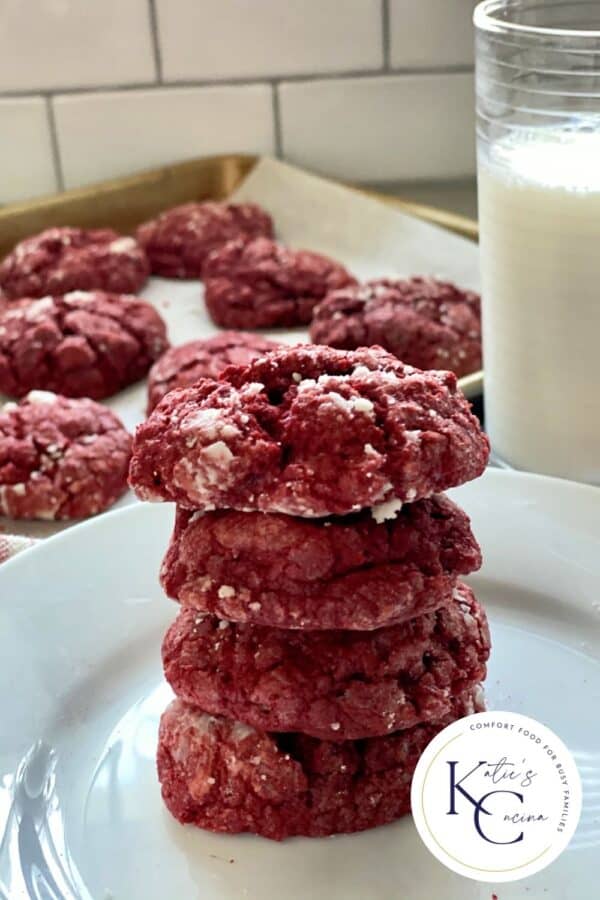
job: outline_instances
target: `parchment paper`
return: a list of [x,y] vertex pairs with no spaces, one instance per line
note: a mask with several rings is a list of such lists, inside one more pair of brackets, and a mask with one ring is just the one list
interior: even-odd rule
[[[262,159],[232,196],[233,200],[258,202],[273,216],[278,238],[293,247],[310,249],[327,254],[341,261],[360,279],[391,275],[429,274],[455,281],[462,286],[479,289],[478,248],[471,241],[409,216],[385,204],[276,160]],[[220,331],[209,319],[204,306],[202,285],[196,281],[181,281],[152,278],[140,295],[154,305],[166,321],[171,344],[175,345],[197,338],[210,336]],[[146,385],[143,381],[106,401],[131,432],[144,417],[146,401]],[[40,537],[55,533],[74,523],[55,523],[15,521],[0,517],[0,531]],[[306,329],[268,330],[263,333],[283,342],[292,343],[309,339]],[[137,501],[129,492],[112,509]]]

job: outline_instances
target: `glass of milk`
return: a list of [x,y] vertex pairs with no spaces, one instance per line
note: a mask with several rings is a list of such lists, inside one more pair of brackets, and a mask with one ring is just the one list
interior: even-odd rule
[[479,215],[482,280],[486,423],[496,456],[514,467],[600,484],[600,1],[560,2],[549,0],[486,0],[475,8]]

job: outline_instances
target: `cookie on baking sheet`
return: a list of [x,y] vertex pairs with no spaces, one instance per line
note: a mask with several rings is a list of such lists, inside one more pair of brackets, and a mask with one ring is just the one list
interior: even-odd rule
[[134,238],[121,235],[110,229],[86,229],[66,227],[59,227],[46,230],[17,244],[0,265],[0,289],[5,298],[14,299],[64,294],[76,290],[103,290],[114,293],[137,293],[145,283],[149,274],[149,266],[145,253]]
[[278,840],[294,835],[319,836],[360,831],[393,821],[409,812],[412,775],[421,754],[433,737],[452,721],[483,709],[483,693],[479,687],[452,700],[448,715],[437,723],[422,724],[390,735],[365,740],[334,743],[295,733],[286,734],[257,731],[239,722],[208,715],[177,700],[171,703],[161,718],[157,764],[163,799],[174,818],[212,831],[232,833],[249,832]]
[[409,279],[381,279],[331,292],[315,310],[310,330],[311,339],[316,343],[349,350],[363,346],[380,345],[408,364],[424,369],[449,369],[460,377],[481,369],[482,359],[480,297],[475,292],[460,289],[451,283],[425,277],[414,277]]
[[230,365],[245,366],[254,359],[282,345],[254,333],[235,331],[224,331],[210,338],[191,341],[171,348],[154,364],[149,374],[148,385],[148,402],[147,413],[149,414],[165,394],[177,387],[188,387],[204,377],[216,379],[221,372]]
[[217,249],[208,257],[204,268],[205,300],[207,308],[214,322],[222,328],[251,328],[287,327],[309,323],[315,306],[331,290],[355,283],[354,279],[342,265],[323,255],[306,250],[293,250],[273,240],[259,238],[250,242],[233,241]]
[[299,631],[230,622],[184,607],[164,638],[162,651],[165,676],[178,697],[210,713],[238,719],[257,728],[274,731],[298,731],[327,740],[343,740],[377,736],[448,715],[452,699],[485,678],[490,639],[485,613],[467,586],[460,584],[455,590],[455,598],[449,605],[401,624],[370,631]]
[[489,444],[451,372],[422,371],[408,367],[380,348],[341,351],[313,345],[299,345],[273,352],[243,368],[229,368],[218,381],[204,380],[192,387],[170,392],[136,432],[130,480],[139,497],[146,500],[171,500],[190,509],[234,508],[312,517],[343,515],[371,505],[378,521],[395,515],[403,501],[411,502],[475,478],[482,473],[489,455]]
[[15,301],[0,311],[0,391],[18,398],[33,389],[41,388],[72,397],[88,396],[96,400],[108,397],[143,377],[153,363],[168,347],[165,322],[149,303],[132,296],[110,294],[100,291],[75,291],[62,296]]
[[449,603],[457,577],[480,568],[481,552],[471,532],[467,515],[445,496],[440,495],[403,506],[395,519],[377,524],[368,510],[345,517],[314,520],[277,514],[224,510],[202,513],[178,509],[173,536],[161,570],[161,582],[167,594],[186,605],[231,621],[274,626],[281,628],[368,630],[405,621]]
[[131,437],[117,417],[107,408],[89,399],[71,399],[43,391],[32,391],[20,404],[6,403],[0,410],[0,514],[16,519],[32,519],[55,520],[87,517],[103,511],[113,504],[127,489],[127,472],[131,449]]
[[205,259],[210,252],[227,241],[240,238],[246,241],[259,236],[271,237],[273,233],[273,224],[270,216],[258,205],[250,203],[231,203],[209,201],[186,203],[163,212],[137,229],[137,239],[147,254],[153,274],[171,278],[198,278],[202,276]]

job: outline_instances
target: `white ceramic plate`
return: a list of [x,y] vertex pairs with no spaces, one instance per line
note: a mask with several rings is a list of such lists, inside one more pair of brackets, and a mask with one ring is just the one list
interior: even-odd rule
[[[490,900],[494,888],[462,879],[441,867],[422,846],[410,819],[360,835],[320,839],[295,839],[279,844],[250,836],[220,836],[177,825],[162,807],[154,765],[158,718],[170,695],[161,678],[159,647],[162,634],[177,610],[157,586],[157,569],[170,532],[172,508],[139,504],[74,528],[21,555],[0,568],[0,676],[2,703],[0,726],[0,896],[12,900],[29,897],[76,900],[235,900],[367,900]],[[471,582],[489,610],[494,647],[487,686],[489,706],[518,711],[542,720],[558,733],[577,757],[584,786],[584,814],[571,847],[550,867],[533,878],[495,889],[500,900],[597,900],[600,827],[600,490],[545,478],[490,469],[482,479],[453,492],[469,513],[485,554],[485,567]]]

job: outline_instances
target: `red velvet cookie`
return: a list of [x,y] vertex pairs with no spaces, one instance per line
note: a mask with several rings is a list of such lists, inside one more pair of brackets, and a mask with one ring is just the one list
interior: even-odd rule
[[460,289],[453,284],[426,277],[415,277],[407,280],[381,279],[331,292],[315,310],[310,332],[311,338],[315,343],[348,350],[363,346],[380,345],[408,364],[424,369],[450,369],[459,377],[481,369],[481,334],[480,297],[473,292]]
[[293,250],[273,240],[259,238],[250,242],[239,240],[228,243],[216,250],[207,258],[204,273],[206,306],[214,322],[221,327],[234,328],[250,328],[287,327],[309,323],[315,306],[331,290],[355,283],[354,279],[342,265],[320,254],[304,250]]
[[177,387],[188,387],[204,377],[216,379],[220,373],[230,365],[245,366],[256,358],[282,345],[256,334],[236,331],[225,331],[207,339],[200,339],[173,347],[161,356],[151,369],[148,382],[148,415],[165,394]]
[[78,228],[52,228],[20,242],[0,265],[0,288],[5,298],[13,299],[42,297],[48,295],[59,295],[78,290],[103,290],[114,293],[135,293],[141,289],[149,276],[149,266],[144,251],[132,237],[123,236],[110,229],[87,230]]
[[377,525],[368,510],[345,517],[318,520],[263,513],[223,510],[202,514],[178,509],[174,533],[161,570],[161,582],[167,594],[184,604],[231,621],[255,623],[283,628],[368,630],[405,621],[449,603],[457,577],[480,568],[481,552],[472,534],[467,515],[443,495],[405,505],[395,519]]
[[151,305],[136,297],[109,294],[99,291],[86,292],[76,291],[62,296],[16,301],[0,312],[0,391],[13,396],[21,396],[33,389],[42,388],[73,397],[86,396],[96,399],[108,397],[144,376],[154,360],[160,356],[168,346],[165,323]]
[[217,383],[207,379],[190,388],[173,391],[163,399],[136,434],[130,480],[139,497],[148,500],[172,500],[189,509],[235,508],[313,517],[343,515],[371,505],[378,521],[393,517],[404,501],[412,502],[479,476],[488,460],[489,444],[451,372],[421,371],[408,367],[380,348],[363,348],[352,353],[304,344],[276,351],[242,368],[229,368]]
[[154,219],[140,226],[137,231],[137,239],[145,250],[154,274],[170,278],[200,278],[203,273],[204,262],[211,251],[228,241],[239,238],[246,241],[259,236],[271,237],[273,233],[273,224],[269,215],[257,205],[249,203],[238,204],[208,201],[202,203],[190,202],[165,211]]
[[298,731],[327,740],[347,740],[382,735],[426,721],[436,721],[449,713],[452,699],[485,678],[490,641],[485,614],[467,586],[460,585],[451,604],[402,624],[371,631],[315,631],[285,630],[256,625],[231,623],[184,607],[163,641],[163,663],[167,680],[179,698],[208,712],[241,720],[259,729],[274,731]]
[[286,734],[258,731],[228,719],[206,715],[176,699],[163,714],[160,725],[157,764],[163,799],[175,819],[217,832],[250,832],[278,840],[294,835],[319,836],[360,831],[393,821],[409,812],[412,775],[422,751],[438,732],[452,721],[483,709],[482,693],[480,689],[452,700],[448,717],[434,724],[423,724],[389,735],[360,741],[332,743],[295,733]]
[[20,404],[8,403],[0,410],[0,514],[17,519],[70,519],[90,516],[107,509],[127,490],[127,473],[132,439],[119,420],[109,409],[88,399],[70,399],[43,391],[32,391]]

